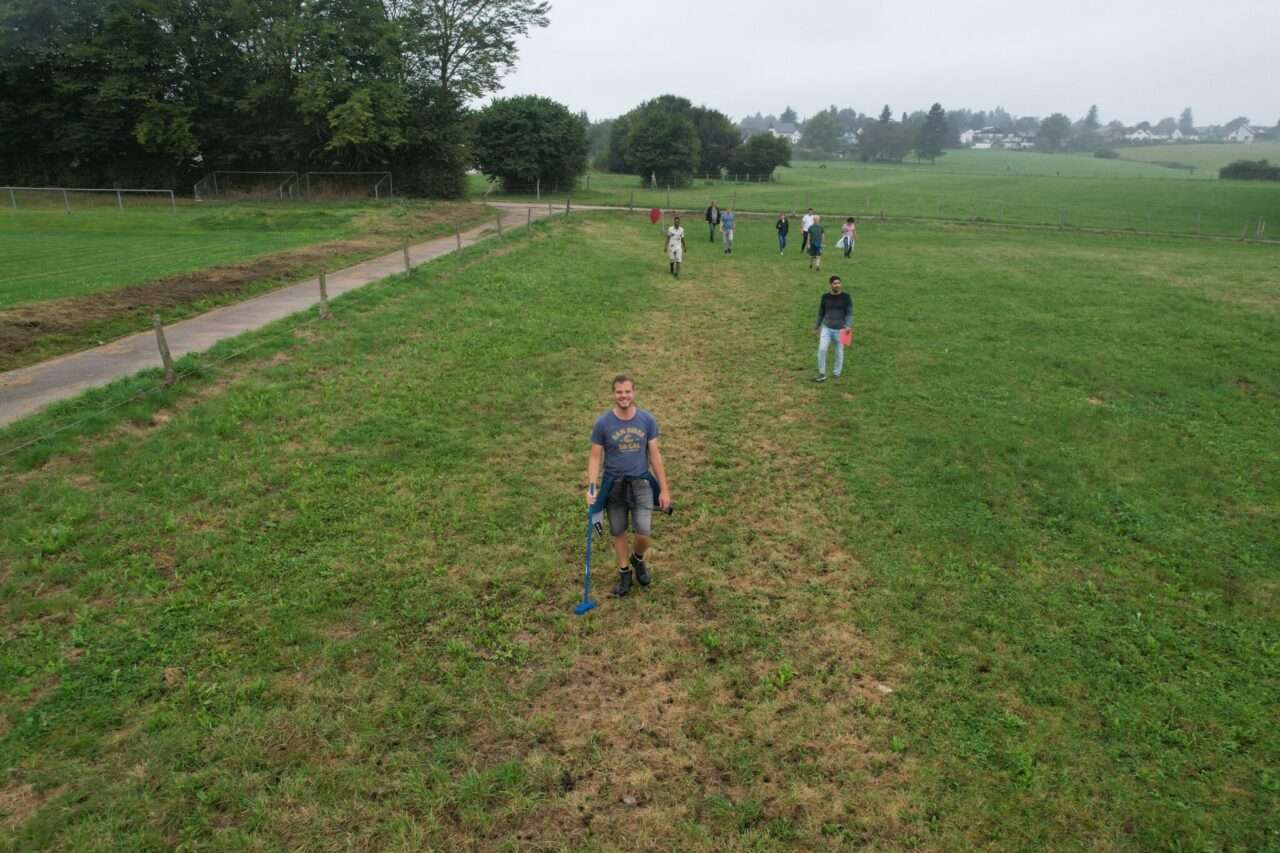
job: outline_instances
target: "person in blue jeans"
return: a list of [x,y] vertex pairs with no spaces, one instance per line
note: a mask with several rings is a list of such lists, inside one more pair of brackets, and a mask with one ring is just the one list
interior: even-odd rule
[[724,254],[728,255],[732,253],[735,228],[736,217],[731,206],[725,209],[721,216],[721,229],[723,237],[724,247]]
[[842,292],[842,280],[837,276],[831,276],[829,280],[830,291],[821,297],[816,327],[819,340],[818,355],[818,370],[813,382],[824,382],[827,378],[826,365],[828,348],[834,343],[836,350],[833,376],[837,378],[841,376],[844,357],[844,346],[841,340],[842,331],[851,330],[853,318],[853,302],[850,294]]
[[775,224],[775,228],[777,232],[780,254],[785,253],[785,250],[789,228],[789,222],[784,212]]

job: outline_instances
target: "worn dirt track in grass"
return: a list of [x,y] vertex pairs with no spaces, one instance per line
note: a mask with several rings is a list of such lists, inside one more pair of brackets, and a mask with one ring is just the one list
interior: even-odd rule
[[441,224],[475,220],[482,209],[479,205],[452,205],[415,211],[408,223],[394,233],[371,233],[358,238],[326,242],[277,253],[236,264],[218,266],[99,293],[46,301],[0,310],[0,368],[7,369],[27,364],[33,359],[23,356],[38,347],[41,341],[53,336],[71,338],[90,334],[110,324],[128,321],[139,328],[147,326],[153,313],[160,312],[174,320],[176,311],[197,303],[231,302],[237,295],[261,290],[261,282],[287,283],[330,258],[350,259],[371,257],[384,253],[419,235],[439,229]]
[[[639,318],[620,342],[617,368],[636,371],[638,404],[658,417],[677,514],[655,520],[654,586],[620,602],[607,597],[614,575],[611,548],[604,542],[595,549],[598,610],[573,626],[579,636],[572,665],[529,701],[528,716],[553,721],[550,751],[567,765],[564,796],[550,799],[522,829],[534,839],[589,845],[627,838],[634,849],[672,849],[690,844],[679,825],[714,825],[723,818],[732,835],[765,836],[786,825],[811,842],[839,846],[853,839],[893,845],[905,799],[906,766],[898,755],[877,753],[859,727],[863,711],[885,701],[888,690],[869,674],[871,656],[857,630],[843,616],[866,577],[838,531],[812,527],[814,505],[844,495],[820,494],[810,474],[821,462],[789,449],[792,444],[765,419],[732,450],[740,461],[737,483],[699,483],[721,441],[710,420],[722,406],[741,407],[743,393],[758,397],[745,403],[751,410],[807,411],[811,404],[800,381],[747,386],[733,380],[734,349],[758,343],[725,336],[720,312],[725,294],[744,287],[735,270],[707,268],[696,278],[671,279],[659,271],[662,308]],[[749,557],[727,566],[708,563],[705,546],[728,528],[748,544]],[[760,636],[783,639],[777,648],[730,641],[745,625],[761,625]],[[812,612],[811,584],[829,587],[831,607],[818,619]],[[739,817],[717,817],[715,809],[740,810]],[[592,244],[611,239],[602,225]],[[724,849],[724,839],[694,848]],[[714,505],[729,502],[727,517]]]

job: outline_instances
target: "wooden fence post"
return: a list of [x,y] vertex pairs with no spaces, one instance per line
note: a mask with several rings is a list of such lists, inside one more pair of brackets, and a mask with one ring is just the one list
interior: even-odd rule
[[164,378],[163,383],[166,387],[171,386],[176,382],[176,374],[173,361],[164,334],[160,314],[153,314],[153,325],[157,340],[158,347],[164,367]]
[[527,228],[531,227],[532,219],[532,209],[530,206],[527,210]]
[[322,270],[319,274],[319,286],[320,296],[319,319],[324,320],[330,319],[331,314],[328,302],[326,273]]
[[455,232],[457,244],[457,249],[461,250],[462,246],[462,239],[460,231],[460,227],[455,224]]
[[408,244],[405,244],[402,248],[403,259],[405,272],[407,275],[411,270],[411,264]]
[[501,216],[501,212],[499,211],[496,216],[496,221],[497,235],[500,239],[503,235]]

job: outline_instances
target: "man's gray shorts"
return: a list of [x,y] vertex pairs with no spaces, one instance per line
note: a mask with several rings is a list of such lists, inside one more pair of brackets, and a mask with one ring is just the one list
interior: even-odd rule
[[626,532],[629,512],[632,531],[639,535],[647,536],[651,535],[651,527],[653,504],[653,490],[647,479],[636,479],[619,482],[613,489],[606,505],[609,518],[611,534],[616,537]]

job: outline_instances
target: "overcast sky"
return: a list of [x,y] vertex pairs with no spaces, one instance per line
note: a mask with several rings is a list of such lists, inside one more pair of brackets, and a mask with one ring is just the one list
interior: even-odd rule
[[832,104],[876,115],[887,102],[897,114],[927,108],[936,100],[948,108],[990,109],[998,105],[1014,114],[1043,116],[1060,111],[1077,120],[1096,102],[1103,124],[1115,118],[1129,124],[1173,116],[1189,105],[1198,125],[1223,123],[1243,114],[1255,124],[1274,125],[1280,117],[1280,3],[1275,0],[1076,0],[966,0],[962,2],[780,2],[776,0],[640,0],[552,0],[551,24],[522,41],[520,59],[500,95],[541,94],[598,119],[617,116],[644,100],[668,92],[717,109],[736,119],[757,112],[778,114],[789,104],[804,118]]

